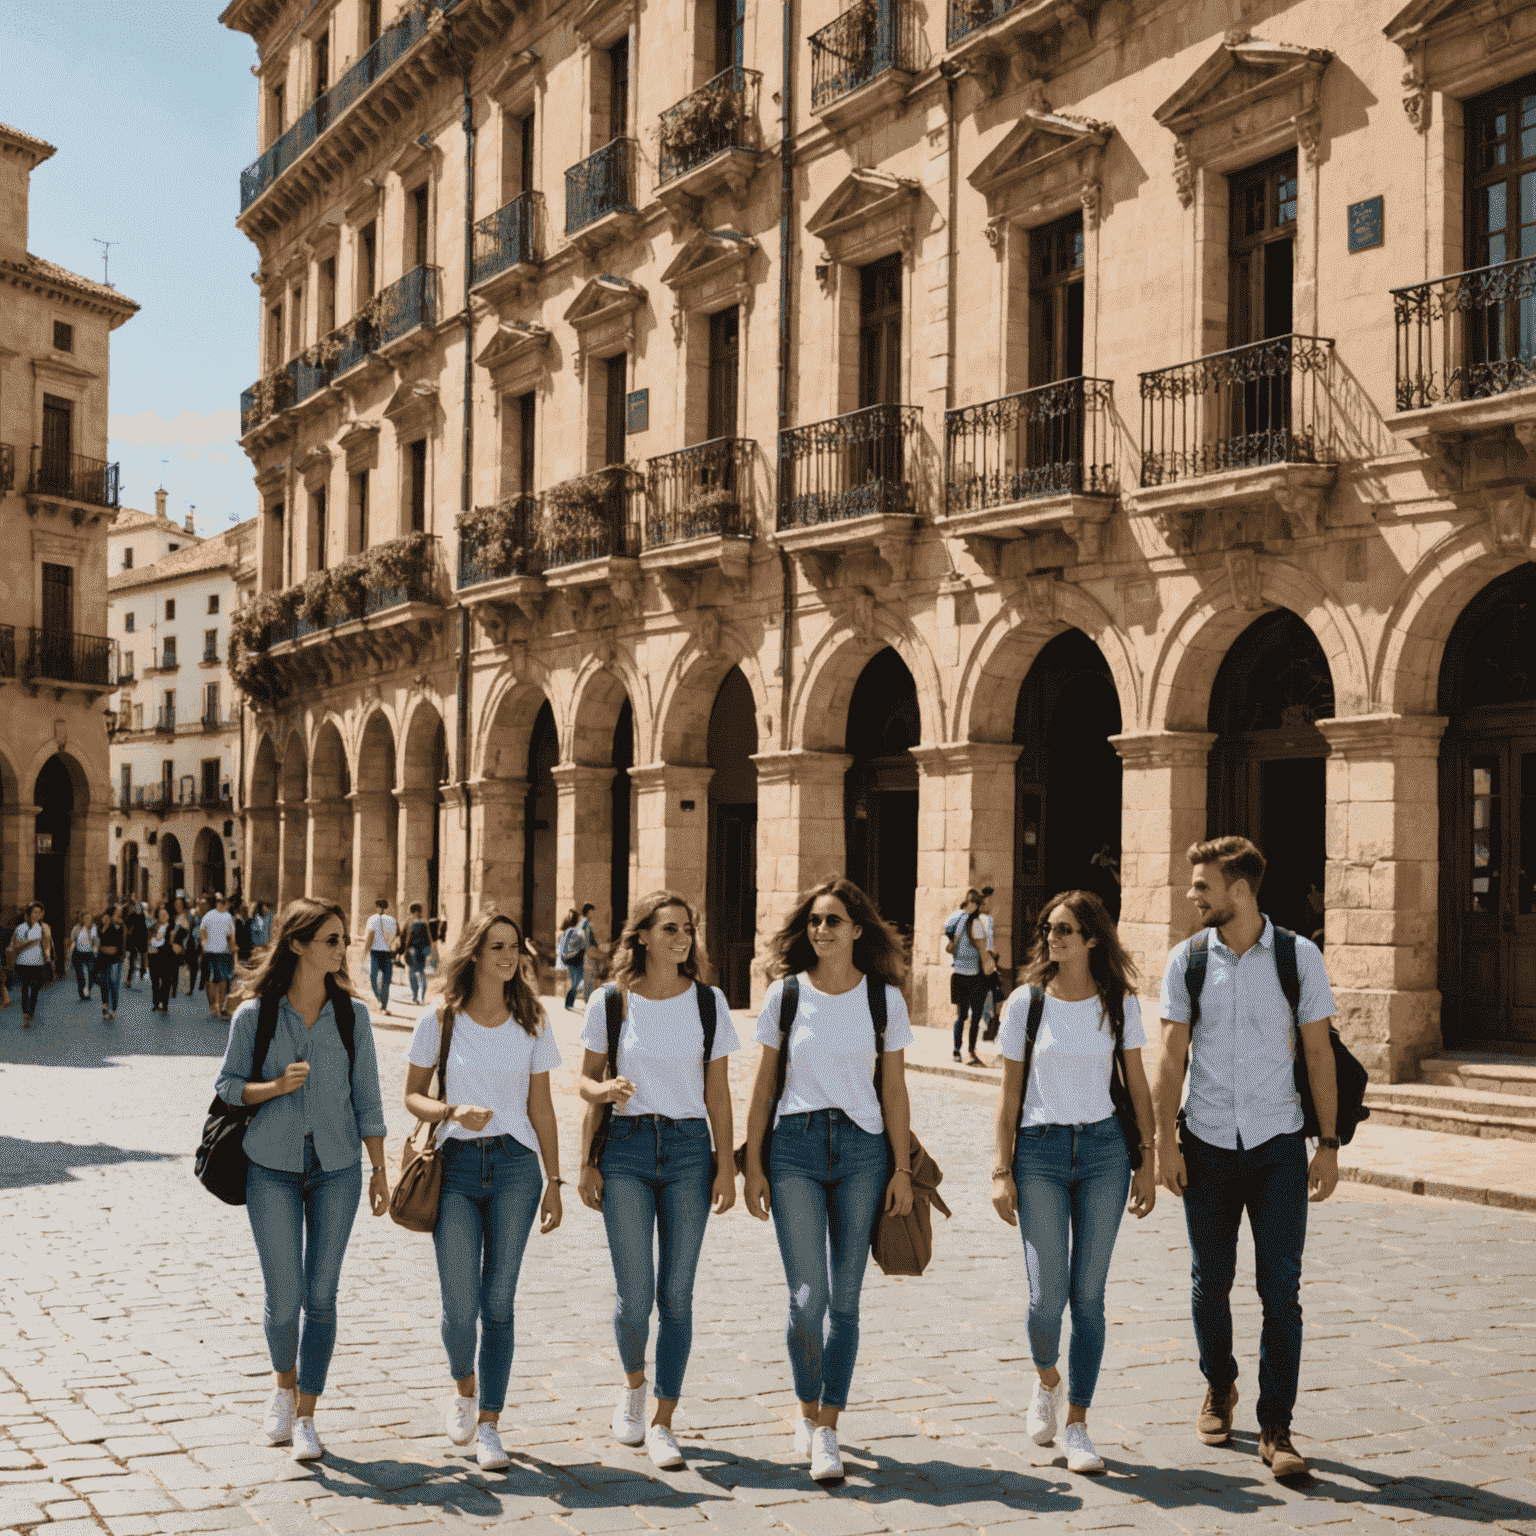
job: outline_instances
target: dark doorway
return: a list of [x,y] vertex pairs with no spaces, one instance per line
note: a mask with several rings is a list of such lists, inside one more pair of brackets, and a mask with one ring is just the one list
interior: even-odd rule
[[910,749],[921,741],[921,721],[914,679],[896,651],[888,647],[872,658],[858,678],[849,707],[845,750],[854,758],[845,778],[845,838],[847,875],[875,901],[883,917],[910,936],[914,919],[917,859],[918,771]]
[[757,800],[756,770],[751,758],[758,748],[752,693],[741,671],[733,667],[723,680],[711,713],[708,732],[708,764],[714,770],[709,787],[709,859],[707,879],[707,916],[709,953],[721,987],[732,1007],[747,1007],[750,1002],[750,970],[755,940]]
[[1208,729],[1218,734],[1208,761],[1207,836],[1244,835],[1259,845],[1268,862],[1259,905],[1275,922],[1322,942],[1327,743],[1314,721],[1334,715],[1334,693],[1328,661],[1311,629],[1291,611],[1279,609],[1259,617],[1232,645],[1218,670],[1209,705]]
[[745,0],[714,0],[714,71],[718,74],[728,69],[741,66],[744,60],[744,20]]
[[553,771],[559,756],[557,731],[551,706],[547,701],[539,708],[531,734],[527,774],[529,787],[525,801],[522,910],[524,926],[530,936],[538,936],[553,945],[556,926],[555,891],[558,804]]
[[171,904],[177,894],[185,892],[187,884],[182,852],[177,837],[169,832],[160,837],[160,846],[163,876],[163,888],[162,899]]
[[708,440],[736,436],[738,413],[738,380],[740,353],[739,332],[739,309],[734,305],[709,316],[709,329],[707,424],[706,431]]
[[628,372],[628,353],[621,353],[604,361],[605,397],[605,465],[618,465],[625,463],[626,441],[626,423],[625,419]]
[[629,772],[634,763],[633,710],[627,697],[620,711],[613,738],[612,759],[614,771],[611,793],[611,936],[617,938],[628,914],[630,898],[630,862],[633,819],[633,784]]
[[40,489],[46,493],[72,495],[71,461],[73,450],[72,420],[73,403],[67,399],[44,394],[43,406]]
[[902,287],[902,256],[898,253],[860,268],[860,407],[901,403]]
[[222,841],[212,829],[204,828],[198,833],[194,851],[196,874],[196,894],[211,896],[226,891],[224,850]]
[[46,920],[53,933],[57,956],[63,957],[65,937],[69,930],[76,893],[71,892],[69,879],[71,835],[75,806],[73,778],[65,761],[57,754],[47,760],[35,780],[34,799],[36,806],[33,899],[43,904]]
[[630,80],[630,55],[628,38],[624,38],[608,50],[610,64],[609,79],[609,141],[627,135]]
[[442,830],[442,786],[449,782],[449,765],[446,733],[443,723],[439,719],[435,733],[433,757],[434,764],[431,851],[427,865],[426,913],[429,918],[440,917],[441,834]]
[[1439,710],[1451,720],[1440,753],[1440,983],[1443,1033],[1458,1044],[1536,1042],[1536,567],[1528,564],[1488,585],[1466,608],[1452,631],[1441,666]]
[[1050,898],[1067,889],[1087,889],[1099,895],[1117,920],[1120,908],[1121,762],[1108,739],[1122,728],[1119,700],[1107,662],[1094,642],[1075,628],[1053,638],[1040,652],[1020,688],[1013,737],[1023,748],[1015,768],[1014,887],[1013,929],[1017,955],[1023,954]]

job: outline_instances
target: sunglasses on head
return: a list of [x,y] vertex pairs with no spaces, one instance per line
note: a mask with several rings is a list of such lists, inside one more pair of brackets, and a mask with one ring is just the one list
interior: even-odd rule
[[1058,923],[1042,922],[1039,926],[1039,932],[1042,937],[1048,938],[1053,935],[1057,937],[1063,938],[1077,934],[1080,930],[1067,923]]

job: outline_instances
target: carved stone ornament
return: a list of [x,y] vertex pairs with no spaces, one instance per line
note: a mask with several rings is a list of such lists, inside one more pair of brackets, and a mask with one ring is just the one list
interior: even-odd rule
[[563,318],[576,330],[577,344],[573,362],[578,379],[583,378],[587,355],[605,356],[634,349],[636,311],[647,302],[645,289],[627,278],[605,272],[589,280],[566,310]]
[[741,303],[740,291],[751,292],[747,267],[761,248],[756,240],[727,226],[695,230],[663,272],[660,280],[674,295],[675,313],[716,310],[729,302]]
[[1227,550],[1224,560],[1231,589],[1234,606],[1243,612],[1254,612],[1263,607],[1260,572],[1258,568],[1256,551],[1250,549]]
[[1492,542],[1496,551],[1503,556],[1528,556],[1531,552],[1533,513],[1533,503],[1525,487],[1501,488],[1487,494],[1488,521]]
[[475,363],[489,372],[493,388],[499,393],[525,393],[546,366],[551,332],[542,325],[531,321],[514,320],[500,322],[490,339],[475,357]]
[[1053,575],[1037,575],[1026,578],[1024,585],[1024,595],[1027,608],[1032,618],[1041,625],[1054,626],[1058,620],[1058,579]]
[[711,608],[698,610],[695,628],[695,639],[701,652],[706,656],[712,658],[718,656],[721,648],[722,626],[718,610]]
[[853,168],[807,220],[806,232],[822,242],[830,263],[862,264],[894,250],[911,251],[913,226],[920,190],[918,181],[875,169]]
[[1425,133],[1430,125],[1429,91],[1416,64],[1404,72],[1402,79],[1404,111],[1415,130],[1421,134]]
[[1180,139],[1175,141],[1174,152],[1174,178],[1177,198],[1181,206],[1187,210],[1192,206],[1194,199],[1194,167],[1190,159],[1188,146],[1186,140]]
[[970,184],[987,198],[989,222],[1011,217],[1035,224],[1082,207],[1088,227],[1097,227],[1104,147],[1115,131],[1112,124],[1053,110],[1041,99],[1037,105],[1024,110],[1015,126],[969,176]]
[[1082,205],[1085,230],[1092,231],[1099,227],[1102,190],[1102,183],[1095,180],[1084,182],[1080,189],[1080,200]]

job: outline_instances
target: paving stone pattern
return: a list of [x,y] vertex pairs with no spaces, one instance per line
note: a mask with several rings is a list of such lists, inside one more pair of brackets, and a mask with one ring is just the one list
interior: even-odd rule
[[[935,1264],[922,1280],[888,1280],[870,1266],[854,1402],[842,1425],[847,1484],[822,1491],[793,1456],[788,1417],[794,1399],[782,1344],[783,1280],[771,1230],[736,1211],[711,1225],[698,1280],[694,1353],[677,1423],[688,1469],[666,1475],[606,1433],[618,1373],[611,1333],[611,1276],[600,1219],[569,1196],[564,1227],[529,1244],[519,1295],[517,1356],[503,1434],[514,1461],[507,1474],[484,1474],[441,1433],[447,1383],[430,1241],[360,1213],[342,1282],[339,1345],[317,1420],[328,1450],[322,1464],[302,1466],[260,1443],[259,1422],[269,1390],[259,1273],[244,1211],[223,1207],[194,1183],[190,1157],[211,1092],[224,1031],[186,999],[162,1022],[135,990],[109,1027],[63,983],[47,993],[40,1028],[23,1036],[15,1007],[0,1016],[0,1211],[0,1531],[82,1536],[269,1530],[275,1536],[426,1536],[506,1529],[520,1536],[588,1536],[708,1523],[724,1532],[843,1536],[952,1529],[1004,1536],[1023,1528],[1210,1532],[1314,1526],[1444,1533],[1490,1526],[1536,1534],[1536,1217],[1352,1187],[1313,1211],[1304,1303],[1308,1333],[1296,1437],[1316,1474],[1299,1488],[1275,1484],[1257,1459],[1253,1410],[1258,1316],[1246,1250],[1236,1293],[1243,1397],[1231,1448],[1203,1448],[1188,1427],[1201,1393],[1188,1318],[1188,1255],[1177,1202],[1123,1228],[1109,1287],[1109,1347],[1090,1424],[1109,1471],[1098,1479],[1070,1476],[1056,1447],[1036,1448],[1022,1430],[1030,1383],[1020,1240],[988,1207],[991,1099],[963,1082],[913,1078],[914,1121],[945,1168],[954,1221],[940,1224]],[[399,1103],[406,1036],[380,1033],[393,1165],[407,1121]],[[567,1175],[575,1174],[573,1017],[557,1016],[568,1065],[557,1075]],[[751,1063],[744,1052],[733,1075],[740,1104]]]

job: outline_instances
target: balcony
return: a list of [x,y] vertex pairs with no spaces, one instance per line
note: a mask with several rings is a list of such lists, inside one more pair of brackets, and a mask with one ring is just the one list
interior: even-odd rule
[[988,574],[997,575],[998,541],[1015,541],[1049,533],[1062,533],[1074,541],[1078,563],[1098,559],[1101,531],[1110,514],[1118,488],[1113,449],[1112,383],[1107,380],[1079,376],[946,413],[946,511],[939,525],[948,536],[962,538]]
[[[1142,459],[1139,490],[1127,500],[1131,515],[1152,517],[1178,553],[1194,553],[1197,545],[1218,549],[1233,541],[1248,543],[1314,537],[1322,533],[1324,502],[1336,475],[1332,409],[1333,340],[1290,333],[1140,375]],[[1256,520],[1244,529],[1217,513],[1256,513]]]
[[619,136],[565,173],[565,234],[588,254],[628,232],[636,222],[635,194],[636,172],[640,157],[638,140]]
[[157,734],[164,734],[175,735],[177,727],[175,710],[162,709],[157,712],[154,729]]
[[435,326],[437,317],[437,268],[419,265],[405,274],[369,302],[370,307],[376,305],[377,352],[389,362],[400,361],[428,339],[423,333],[424,329]]
[[1087,0],[980,0],[947,0],[946,46],[954,59],[969,66],[992,96],[1005,84],[1012,54],[1050,51],[1054,40],[1045,34],[1056,32],[1063,42],[1083,42],[1087,36],[1085,23],[1097,6]]
[[0,443],[0,495],[14,490],[15,474],[15,452],[13,446],[7,443]]
[[754,529],[752,473],[757,444],[751,439],[722,436],[648,461],[648,494],[641,565],[644,570],[671,573],[661,577],[675,599],[692,596],[692,578],[680,574],[716,566],[738,590],[745,590]]
[[856,4],[809,37],[812,59],[812,112],[836,130],[904,98],[917,72],[918,40],[917,14],[911,0],[857,0]]
[[796,557],[816,585],[826,585],[841,554],[864,546],[876,547],[889,570],[869,576],[877,585],[904,578],[910,542],[916,525],[913,490],[922,413],[916,406],[876,405],[816,424],[782,431],[779,436],[779,472],[778,543]]
[[200,717],[199,726],[203,733],[210,733],[219,731],[232,724],[237,723],[236,716],[223,716],[216,711],[211,713],[206,712]]
[[566,480],[539,495],[536,543],[549,587],[568,591],[579,622],[591,592],[571,590],[606,587],[614,601],[625,611],[637,611],[640,595],[640,554],[646,485],[640,472],[625,465],[612,465]]
[[83,690],[93,697],[111,689],[113,643],[109,638],[32,627],[28,631],[28,645],[24,676],[35,693],[41,687],[53,688],[60,696],[67,690]]
[[158,670],[162,672],[174,672],[179,670],[178,654],[173,649],[164,652],[158,664]]
[[460,517],[458,533],[457,587],[461,604],[470,608],[496,644],[504,644],[514,612],[520,612],[528,624],[536,624],[542,616],[546,586],[543,580],[544,553],[538,546],[539,518],[537,497],[522,493]]
[[535,274],[542,260],[545,224],[545,205],[542,193],[529,190],[474,225],[471,283],[478,295],[493,301]]
[[27,495],[68,502],[84,507],[117,509],[119,502],[119,464],[37,447],[32,446]]
[[725,188],[739,208],[761,155],[758,110],[761,73],[733,65],[660,115],[658,197],[675,212],[697,218],[706,195]]
[[200,664],[204,666],[218,664],[220,659],[215,646],[206,646],[200,660]]

